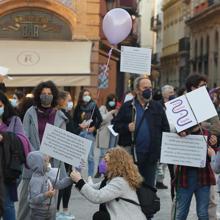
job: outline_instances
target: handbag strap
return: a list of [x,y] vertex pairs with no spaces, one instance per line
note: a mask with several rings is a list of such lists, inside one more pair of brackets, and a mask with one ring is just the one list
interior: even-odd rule
[[[138,132],[145,117],[146,111],[145,109],[144,112],[138,125],[134,132],[131,133],[132,140],[131,145],[133,158],[135,163],[137,163],[138,162],[136,150],[136,139]],[[133,106],[132,111],[132,121],[134,121],[135,108]]]
[[118,201],[120,199],[133,204],[138,206],[142,206],[141,205],[133,200],[125,198],[119,197],[116,199]]
[[[99,207],[99,211],[101,211],[108,212],[106,207],[105,203],[101,203]],[[106,184],[108,180],[107,178],[104,178],[101,183],[99,189],[100,189],[106,186]]]

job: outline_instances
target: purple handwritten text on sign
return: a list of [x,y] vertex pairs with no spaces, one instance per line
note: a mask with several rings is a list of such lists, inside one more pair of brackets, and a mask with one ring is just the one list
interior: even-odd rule
[[173,101],[169,103],[173,106],[172,111],[175,114],[179,114],[180,116],[177,121],[177,125],[181,127],[182,126],[184,126],[192,122],[192,120],[188,117],[189,115],[189,113],[187,109],[186,110],[184,104],[183,106],[183,101],[180,99],[176,99]]

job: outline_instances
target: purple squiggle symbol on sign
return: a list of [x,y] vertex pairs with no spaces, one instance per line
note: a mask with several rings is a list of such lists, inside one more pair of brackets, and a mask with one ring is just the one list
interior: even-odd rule
[[182,123],[181,120],[185,118],[188,114],[188,111],[186,109],[182,109],[183,107],[182,105],[182,107],[178,109],[178,107],[180,107],[183,103],[183,101],[179,99],[176,100],[169,103],[175,106],[173,107],[172,111],[174,114],[177,113],[182,113],[180,112],[184,113],[184,115],[180,117],[177,121],[178,126],[184,126],[192,122],[193,121],[187,121],[186,123]]

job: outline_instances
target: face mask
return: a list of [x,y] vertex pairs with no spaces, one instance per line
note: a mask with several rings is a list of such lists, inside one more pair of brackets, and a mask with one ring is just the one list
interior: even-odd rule
[[149,100],[151,98],[152,94],[152,90],[150,89],[145,89],[142,93],[142,95],[145,100]]
[[84,96],[83,97],[83,101],[87,103],[88,102],[91,100],[91,97],[88,95]]
[[10,100],[12,106],[15,107],[17,106],[17,99],[14,99],[14,98]]
[[135,97],[131,94],[128,94],[125,96],[124,103],[129,101],[133,99]]
[[176,98],[175,95],[171,95],[170,97],[169,95],[169,100],[172,100]]
[[42,94],[40,95],[41,105],[44,107],[50,106],[53,100],[53,95],[51,95]]
[[4,107],[0,107],[0,116],[1,118],[4,112]]
[[68,111],[72,110],[73,106],[73,102],[72,101],[68,101],[67,105],[67,109]]
[[115,101],[109,101],[108,103],[110,107],[115,107],[115,103],[116,105]]
[[98,169],[100,174],[105,174],[107,171],[107,165],[104,159],[102,159],[99,164]]

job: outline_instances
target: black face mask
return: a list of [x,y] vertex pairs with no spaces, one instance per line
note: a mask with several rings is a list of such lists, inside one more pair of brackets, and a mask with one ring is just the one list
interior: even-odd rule
[[143,98],[147,100],[151,98],[152,94],[152,90],[150,89],[145,89],[142,93]]
[[169,101],[175,99],[177,97],[175,95],[171,95],[170,97],[169,95]]

